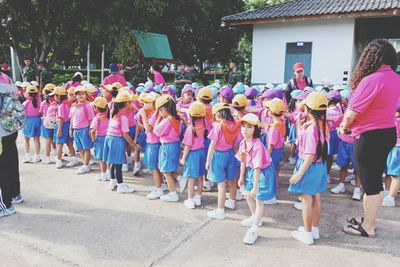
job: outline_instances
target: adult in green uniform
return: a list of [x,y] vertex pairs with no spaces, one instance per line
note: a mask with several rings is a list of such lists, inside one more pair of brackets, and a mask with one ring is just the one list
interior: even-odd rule
[[137,86],[138,86],[139,83],[145,83],[147,80],[147,73],[145,69],[143,68],[139,62],[135,62],[132,69],[131,69],[132,85]]
[[22,73],[23,81],[25,82],[29,82],[34,81],[39,82],[39,79],[37,70],[34,65],[31,58],[29,57],[25,57],[24,60],[25,66],[23,69]]
[[230,64],[229,66],[230,70],[228,74],[228,83],[231,87],[235,86],[238,82],[242,82],[243,84],[245,76],[243,72],[238,69],[236,60],[230,60]]
[[177,97],[179,97],[181,96],[181,92],[185,84],[191,84],[192,82],[192,81],[187,79],[185,71],[185,65],[182,61],[178,66],[177,71],[175,71],[174,79],[174,83],[176,86],[176,93]]
[[40,72],[39,87],[40,85],[40,91],[41,93],[45,85],[52,82],[52,78],[53,76],[51,70],[49,70],[48,65],[49,64],[45,61],[40,61],[38,64],[38,69]]
[[188,66],[188,71],[186,73],[186,79],[191,81],[193,83],[198,81],[199,74],[193,65],[192,64],[189,68]]

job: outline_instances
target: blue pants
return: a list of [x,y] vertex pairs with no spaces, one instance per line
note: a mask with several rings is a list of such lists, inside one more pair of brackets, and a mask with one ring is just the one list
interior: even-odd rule
[[183,172],[183,176],[192,178],[197,179],[201,177],[205,176],[206,172],[205,166],[206,158],[204,148],[196,150],[191,150],[188,155],[186,159]]
[[224,182],[228,180],[235,180],[238,176],[238,169],[239,167],[237,163],[238,162],[234,155],[233,149],[226,151],[215,151],[211,160],[211,164],[210,169],[208,173],[208,179],[213,182],[219,183]]
[[180,144],[179,142],[176,142],[172,143],[163,144],[160,146],[159,155],[159,161],[158,165],[160,170],[160,172],[166,173],[167,172],[177,172],[179,163],[180,151]]
[[74,130],[73,134],[76,148],[77,151],[88,150],[90,150],[94,146],[89,134],[89,127],[85,127],[87,128],[78,129],[74,129]]

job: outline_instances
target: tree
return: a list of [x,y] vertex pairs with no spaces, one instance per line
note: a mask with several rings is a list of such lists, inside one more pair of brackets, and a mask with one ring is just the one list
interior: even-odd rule
[[269,5],[279,4],[282,3],[286,2],[286,0],[246,0],[246,9],[256,9],[265,7]]

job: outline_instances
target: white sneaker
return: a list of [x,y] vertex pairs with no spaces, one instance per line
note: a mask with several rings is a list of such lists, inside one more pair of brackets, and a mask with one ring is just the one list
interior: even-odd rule
[[177,202],[179,201],[179,197],[177,193],[175,192],[171,192],[169,193],[164,195],[160,197],[160,200],[167,202]]
[[52,156],[56,156],[57,154],[57,150],[52,148],[50,152],[51,157]]
[[128,164],[123,164],[122,167],[122,172],[129,172],[129,168]]
[[90,170],[89,166],[85,165],[81,166],[79,169],[78,167],[77,173],[78,175],[83,174],[90,172]]
[[143,169],[143,173],[147,174],[151,174],[152,171],[146,168],[147,169]]
[[355,175],[353,174],[349,174],[351,175],[346,176],[344,181],[348,183],[351,181],[355,180]]
[[302,242],[308,245],[310,245],[314,244],[314,240],[311,232],[299,231],[297,230],[292,232],[292,236],[293,238]]
[[[243,197],[242,193],[240,189],[237,189],[236,196],[235,200],[240,201],[244,198]],[[230,192],[226,193],[226,199],[230,199],[230,193],[228,193]]]
[[302,210],[302,202],[295,202],[294,204],[294,208],[297,210]]
[[388,190],[384,190],[384,197],[388,196],[389,192]]
[[235,208],[235,200],[230,199],[226,199],[225,202],[225,208],[231,209],[234,210]]
[[258,237],[256,229],[251,228],[247,230],[246,234],[243,239],[243,243],[250,245],[253,245],[256,241]]
[[94,165],[95,163],[96,162],[92,159],[89,160],[89,165]]
[[111,180],[111,173],[109,169],[108,171],[107,169],[106,174],[107,181]]
[[332,165],[331,169],[338,171],[340,171],[341,167],[340,166],[339,167],[336,163]]
[[164,191],[168,191],[169,189],[168,190],[168,185],[166,183],[162,183],[161,185],[161,189]]
[[217,208],[217,209],[207,212],[207,216],[210,218],[214,219],[223,220],[225,219],[225,214],[224,209],[221,209]]
[[132,157],[127,157],[126,159],[126,163],[127,165],[132,164],[133,160],[132,161]]
[[277,200],[275,196],[274,198],[271,199],[263,202],[265,203],[263,204],[268,205],[273,205],[277,204]]
[[73,167],[79,164],[80,164],[80,160],[76,157],[72,157],[71,160],[67,165],[67,167]]
[[190,199],[189,198],[184,201],[184,206],[190,209],[194,209],[195,207],[195,203],[193,199],[194,198]]
[[180,175],[177,178],[177,179],[179,186],[179,193],[183,193],[186,187],[188,180],[188,178]]
[[136,176],[140,174],[140,170],[142,170],[139,168],[141,167],[135,164],[134,168],[133,169],[133,175]]
[[52,163],[50,157],[46,157],[42,160],[42,164],[51,164]]
[[[251,227],[253,224],[254,220],[254,216],[251,216],[241,221],[241,225],[247,227]],[[259,227],[262,226],[262,221],[260,221],[258,225]]]
[[122,183],[117,185],[117,193],[123,194],[126,193],[131,193],[135,192],[134,188],[130,187],[126,184],[124,183]]
[[355,180],[351,180],[350,183],[352,186],[356,186],[356,181]]
[[340,183],[334,187],[329,191],[334,194],[344,193],[346,191],[344,183]]
[[[312,237],[314,240],[318,240],[320,239],[319,228],[313,227],[312,228]],[[299,226],[297,230],[297,231],[301,231],[304,232],[304,228],[303,226]]]
[[159,198],[164,195],[164,193],[162,189],[160,188],[153,188],[151,192],[145,197],[150,200],[154,200]]
[[96,175],[95,179],[98,181],[105,181],[106,177],[105,173],[99,173],[101,174]]
[[110,179],[109,188],[112,192],[113,191],[116,190],[117,186],[117,180],[115,179]]
[[362,192],[360,188],[359,187],[355,187],[353,192],[352,199],[355,200],[360,201],[362,197]]
[[25,154],[23,159],[22,162],[23,163],[27,163],[32,161],[32,158],[30,154]]
[[329,184],[331,183],[330,175],[328,174],[327,173],[326,180],[327,178],[326,183]]
[[296,163],[296,158],[294,157],[290,157],[289,160],[289,164],[291,165],[295,165]]
[[57,169],[61,169],[63,167],[63,163],[62,160],[56,160],[56,167]]
[[193,198],[195,205],[196,206],[201,206],[201,195],[196,194]]
[[381,205],[383,207],[395,207],[395,198],[390,196],[385,196]]
[[35,155],[34,158],[34,162],[37,162],[35,163],[40,162],[41,162],[41,158],[40,155]]
[[210,181],[204,181],[203,184],[203,190],[204,192],[208,192],[212,190],[211,189]]

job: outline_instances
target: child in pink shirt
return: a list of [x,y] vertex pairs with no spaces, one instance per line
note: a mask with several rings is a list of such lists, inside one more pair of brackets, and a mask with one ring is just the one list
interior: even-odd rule
[[103,97],[98,97],[94,100],[93,104],[96,114],[91,123],[90,128],[90,134],[91,138],[94,143],[94,160],[100,160],[100,174],[95,178],[99,181],[109,181],[111,177],[111,174],[109,170],[107,170],[107,163],[103,160],[103,156],[104,146],[106,136],[109,122],[109,116],[110,116],[107,104],[107,100]]
[[254,244],[258,236],[257,235],[258,227],[262,225],[261,219],[264,211],[264,202],[277,197],[276,196],[276,183],[275,172],[272,160],[265,147],[260,140],[260,122],[258,118],[255,114],[248,114],[241,118],[241,131],[244,138],[241,142],[236,157],[240,162],[240,177],[238,183],[239,186],[244,188],[246,199],[251,212],[251,216],[240,223],[244,226],[250,227],[242,241],[247,244]]
[[[207,133],[205,126],[204,118],[206,114],[206,108],[201,102],[193,102],[189,108],[189,112],[191,123],[186,129],[182,143],[184,146],[184,150],[180,162],[184,167],[183,176],[189,178],[188,187],[188,199],[184,201],[184,205],[189,209],[193,209],[197,206],[201,206],[201,198],[203,183],[203,178],[206,174],[205,163],[204,140]],[[194,193],[195,180],[198,182],[197,191],[196,196]]]
[[57,104],[53,96],[48,96],[52,91],[44,89],[45,96],[45,100],[41,106],[40,112],[42,116],[42,121],[41,136],[46,139],[45,150],[45,157],[42,161],[42,163],[47,164],[51,163],[50,155],[52,146],[53,146],[54,150],[56,146],[53,142],[54,129],[56,121]]
[[40,155],[40,142],[41,120],[40,113],[41,103],[38,96],[38,90],[36,86],[30,85],[26,87],[27,99],[23,104],[25,108],[26,122],[23,128],[24,142],[25,153],[23,161],[24,163],[32,161],[30,154],[30,138],[34,138],[35,150],[35,155],[33,160],[35,162],[41,162]]

